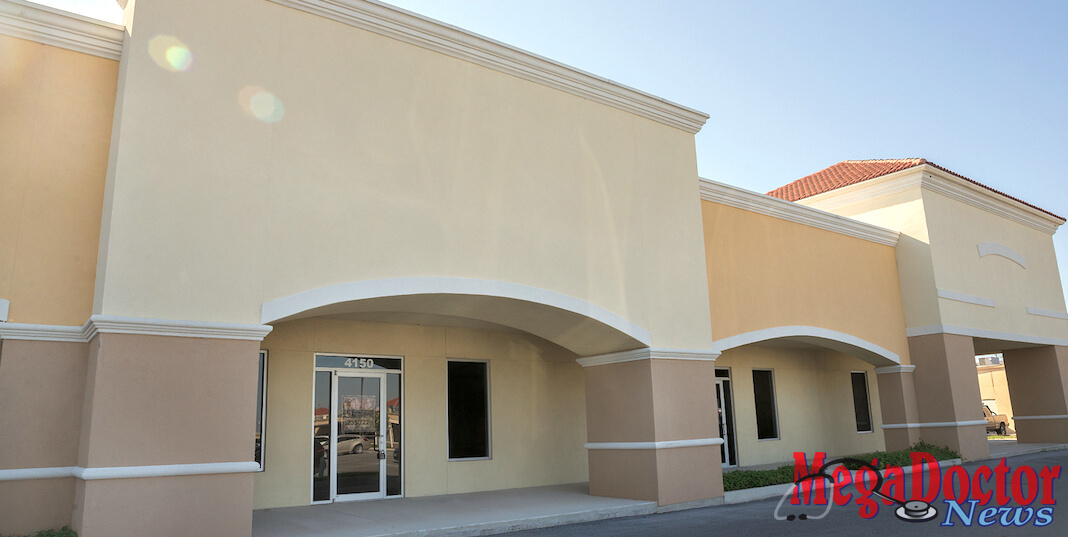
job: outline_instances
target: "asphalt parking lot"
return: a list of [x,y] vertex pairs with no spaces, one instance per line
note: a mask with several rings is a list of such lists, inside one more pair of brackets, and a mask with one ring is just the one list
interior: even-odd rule
[[[831,508],[826,517],[816,520],[777,520],[773,517],[779,498],[741,504],[720,506],[656,515],[616,519],[507,534],[519,537],[554,537],[577,536],[590,537],[747,535],[851,536],[944,535],[1068,535],[1068,507],[1053,506],[1050,524],[1039,527],[1034,524],[1039,518],[1033,515],[1024,526],[1003,526],[996,518],[992,525],[983,527],[979,523],[979,516],[984,506],[976,506],[971,526],[965,525],[957,515],[952,517],[952,526],[944,526],[948,507],[941,492],[931,504],[939,510],[938,516],[923,522],[907,522],[896,518],[893,507],[881,505],[877,515],[869,519],[860,518],[856,503]],[[1068,451],[1052,451],[1008,458],[1008,465],[1013,469],[1030,465],[1037,473],[1043,467],[1068,466]],[[1068,471],[1053,481],[1053,498],[1058,499],[1068,497]],[[996,467],[998,460],[963,464],[971,476],[980,465]],[[906,499],[911,498],[911,478],[906,476]],[[1042,507],[1037,500],[1028,506],[1036,511]],[[780,515],[787,515],[788,499],[780,511]],[[995,488],[992,482],[983,488],[989,492]],[[848,486],[842,491],[857,493],[854,487]],[[1018,507],[1019,503],[1011,502],[1003,507]],[[1026,516],[1027,510],[1022,510],[1019,516]],[[996,501],[992,499],[989,506],[996,506]],[[821,509],[810,508],[818,515]],[[1012,523],[1013,510],[1008,521]]]

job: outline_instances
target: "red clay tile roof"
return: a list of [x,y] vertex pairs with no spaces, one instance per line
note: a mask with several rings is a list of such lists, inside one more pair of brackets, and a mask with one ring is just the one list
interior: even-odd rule
[[1064,221],[1064,218],[1014,197],[956,173],[922,158],[902,159],[846,160],[788,184],[767,193],[770,196],[789,201],[796,201],[854,184],[925,164],[951,174],[968,182]]

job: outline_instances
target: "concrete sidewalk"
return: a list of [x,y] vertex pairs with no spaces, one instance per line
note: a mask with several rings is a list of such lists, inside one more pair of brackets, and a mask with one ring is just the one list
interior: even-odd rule
[[258,510],[253,513],[253,537],[342,537],[407,536],[476,536],[613,518],[653,514],[659,510],[655,502],[617,499],[589,496],[587,483],[428,497],[352,502],[285,508]]
[[993,440],[988,440],[990,451],[990,458],[993,459],[1051,451],[1065,450],[1068,449],[1068,444],[1044,443],[1025,443],[1021,444],[1014,440],[1007,439],[1003,440]]

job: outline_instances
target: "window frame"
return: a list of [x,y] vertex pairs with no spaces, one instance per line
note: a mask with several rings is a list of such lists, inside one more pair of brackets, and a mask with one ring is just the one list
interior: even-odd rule
[[258,390],[260,391],[258,419],[260,424],[259,437],[260,435],[260,453],[259,468],[256,472],[265,472],[266,450],[267,406],[268,373],[269,367],[269,351],[260,349],[258,355],[262,365],[262,376],[259,380]]
[[[492,401],[490,360],[482,359],[447,358],[445,381],[446,386],[445,417],[445,449],[447,462],[458,462],[487,461],[493,459],[492,424]],[[467,457],[455,458],[451,456],[449,432],[449,377],[448,364],[453,362],[472,363],[480,363],[485,365],[486,421],[486,433],[487,455],[480,457]]]
[[[752,368],[751,373],[762,372],[768,372],[770,375],[772,415],[774,420],[775,436],[764,438],[760,438],[759,423],[756,424],[757,442],[772,441],[776,441],[781,440],[781,433],[780,422],[778,414],[778,402],[774,370],[773,368]],[[757,409],[756,392],[756,386],[754,381],[754,412],[756,413]]]
[[[868,434],[874,432],[874,418],[871,407],[871,392],[866,371],[850,371],[850,384],[853,397],[855,421],[858,434]],[[867,407],[869,430],[861,430],[860,425],[859,418],[856,414],[856,391],[853,382],[853,374],[861,374],[864,378],[865,400]]]

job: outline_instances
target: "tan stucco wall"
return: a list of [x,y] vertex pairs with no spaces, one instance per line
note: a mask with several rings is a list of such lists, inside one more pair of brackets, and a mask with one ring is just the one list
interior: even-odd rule
[[[404,484],[406,497],[582,482],[587,480],[585,395],[581,368],[574,362],[575,355],[542,339],[512,331],[369,322],[326,318],[318,318],[279,323],[261,346],[269,351],[268,409],[265,446],[265,471],[255,475],[255,508],[310,504],[314,352],[403,356]],[[446,357],[489,360],[491,407],[492,460],[446,462]]]
[[[109,231],[95,311],[106,314],[258,323],[261,303],[337,283],[409,276],[451,276],[513,282],[576,297],[611,311],[648,330],[656,347],[709,348],[694,135],[611,107],[397,41],[264,1],[168,0],[137,4],[118,113],[121,127],[104,227]],[[188,72],[162,70],[148,56],[148,41],[159,33],[179,37],[197,58]],[[268,125],[244,113],[237,95],[247,85],[261,85],[285,103],[285,117]]]
[[[0,469],[67,467],[76,465],[86,371],[87,345],[82,343],[6,340],[0,347]],[[0,482],[0,535],[27,533],[71,524],[75,486],[73,478]]]
[[82,325],[91,313],[104,188],[118,68],[118,62],[0,34],[0,138],[0,230],[0,297],[11,301],[8,321],[39,324]]
[[1003,414],[1007,416],[1008,420],[1007,426],[1011,435],[1015,431],[1015,425],[1011,400],[1004,365],[978,366],[977,373],[980,389],[980,396],[983,401],[993,400],[997,407],[993,409],[996,414]]
[[713,337],[720,339],[761,329],[798,325],[825,328],[854,336],[897,353],[903,364],[909,363],[901,297],[899,290],[894,248],[855,238],[703,200],[702,204]]
[[[940,298],[942,324],[1016,334],[1064,339],[1068,337],[1068,320],[1031,315],[1025,311],[1028,306],[1065,313],[1064,297],[1051,235],[995,215],[936,193],[924,191],[923,196],[931,239],[931,252],[937,288],[993,299],[996,303],[994,308]],[[979,256],[978,243],[994,242],[1010,247],[1026,258],[1026,269],[1011,260],[998,256]]]
[[[870,452],[884,449],[878,384],[871,365],[856,358],[833,351],[778,348],[749,345],[724,352],[716,362],[717,367],[729,368],[733,391],[735,426],[739,466],[745,466],[790,461],[794,451],[814,452],[823,451],[831,455],[846,455]],[[771,369],[773,374],[779,433],[778,440],[757,440],[752,369]],[[874,432],[857,433],[850,371],[866,371]]]

